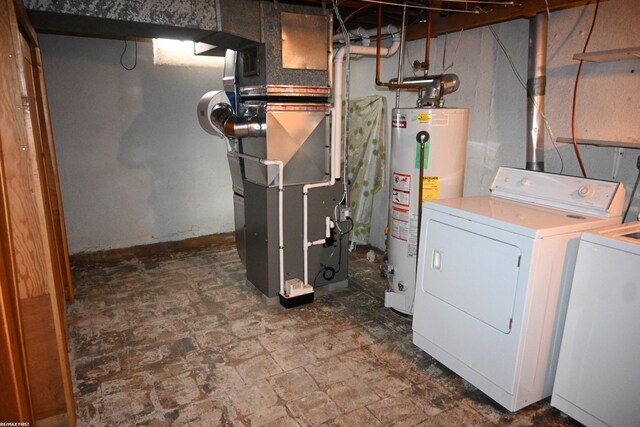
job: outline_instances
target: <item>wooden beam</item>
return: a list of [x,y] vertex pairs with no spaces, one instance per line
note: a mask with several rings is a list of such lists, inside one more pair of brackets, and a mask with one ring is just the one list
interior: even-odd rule
[[[506,6],[494,5],[483,8],[486,13],[474,14],[459,13],[448,16],[434,16],[432,27],[432,37],[436,37],[443,34],[476,28],[522,18],[530,18],[539,13],[547,11],[547,2],[550,11],[555,11],[575,7],[582,6],[589,3],[593,3],[593,0],[523,0],[513,6]],[[414,40],[424,38],[424,31],[418,24],[407,28],[406,40]]]

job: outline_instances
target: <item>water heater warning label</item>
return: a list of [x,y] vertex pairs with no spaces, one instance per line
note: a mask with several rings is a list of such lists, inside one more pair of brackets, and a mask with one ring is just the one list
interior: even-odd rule
[[393,175],[393,189],[396,190],[406,191],[410,191],[411,183],[411,175],[394,172]]
[[393,204],[400,205],[406,207],[408,207],[410,202],[410,193],[406,191],[403,191],[394,189],[392,192],[392,200]]
[[404,241],[408,241],[409,231],[409,227],[407,222],[400,221],[392,218],[391,225],[391,229],[392,237]]
[[401,209],[396,207],[392,207],[391,216],[391,233],[392,237],[400,240],[407,241],[409,237],[409,211],[405,209]]
[[418,227],[418,215],[411,215],[409,222],[409,236],[407,248],[407,254],[409,257],[413,257],[417,255]]
[[406,128],[407,126],[407,120],[405,115],[398,115],[392,118],[392,127],[395,128]]
[[440,184],[438,176],[424,176],[422,183],[422,202],[429,200],[437,200],[439,197],[439,192]]
[[392,206],[392,219],[395,219],[404,222],[408,222],[409,220],[409,211],[406,209],[401,209],[394,206],[393,208]]
[[417,118],[419,123],[430,123],[431,119],[431,114],[425,113],[423,114],[418,114]]

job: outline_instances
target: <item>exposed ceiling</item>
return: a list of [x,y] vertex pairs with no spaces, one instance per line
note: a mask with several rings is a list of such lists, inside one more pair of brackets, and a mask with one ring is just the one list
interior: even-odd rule
[[[377,26],[379,9],[381,5],[383,25],[392,24],[399,26],[402,22],[403,4],[407,4],[406,13],[408,26],[407,33],[407,39],[412,40],[425,37],[426,32],[424,23],[430,10],[419,7],[431,7],[432,21],[432,36],[494,24],[520,18],[530,18],[541,12],[553,11],[582,5],[592,2],[591,0],[482,0],[475,1],[469,0],[416,0],[404,2],[397,0],[382,0],[383,5],[379,0],[333,0],[336,4],[340,14],[348,30],[359,27],[370,28]],[[278,0],[284,3],[288,3],[321,7],[331,10],[334,6],[332,0]],[[334,30],[339,31],[339,21],[334,19]]]
[[[401,27],[403,12],[406,13],[407,30],[406,40],[426,38],[429,15],[431,18],[431,37],[521,18],[530,18],[538,14],[587,4],[596,0],[328,0],[216,0],[214,9],[212,0],[191,0],[187,2],[157,2],[153,0],[141,0],[134,2],[123,0],[64,0],[23,0],[34,27],[40,32],[117,38],[136,37],[158,37],[210,42],[206,39],[212,34],[230,35],[231,39],[246,39],[257,41],[255,37],[247,37],[248,29],[260,19],[258,7],[253,8],[254,1],[285,3],[323,8],[337,17],[333,21],[335,34],[340,31],[339,15],[349,31],[361,26],[367,29],[376,28],[379,15],[383,25],[392,24]],[[226,43],[223,48],[239,49]],[[169,5],[169,9],[161,7],[165,3]],[[218,16],[227,17],[221,21]]]

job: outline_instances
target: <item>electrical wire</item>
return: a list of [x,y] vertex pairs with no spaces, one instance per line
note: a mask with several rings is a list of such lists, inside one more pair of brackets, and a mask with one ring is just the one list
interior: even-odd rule
[[[339,250],[338,259],[338,264],[337,269],[327,266],[321,264],[321,268],[315,276],[313,282],[313,287],[316,287],[317,280],[322,273],[324,279],[328,281],[332,280],[341,270],[342,252],[342,240],[344,236],[349,234],[354,228],[354,223],[351,217],[346,217],[346,220],[352,225],[348,230],[344,232],[340,232],[340,235],[338,243]],[[335,251],[334,249],[329,257],[332,258]],[[325,274],[329,271],[329,275]],[[337,221],[335,226],[338,226]],[[339,231],[341,229],[338,227]]]
[[639,182],[640,182],[640,156],[638,156],[637,160],[636,165],[638,169],[638,175],[637,175],[635,183],[631,192],[628,204],[624,214],[622,217],[622,222],[624,222],[628,214],[637,190]]
[[120,63],[123,68],[128,71],[131,71],[137,67],[138,54],[137,39],[134,39],[135,53],[133,66],[129,67],[125,66],[123,60],[123,58],[126,52],[127,52],[128,44],[127,40],[125,38],[124,43],[124,48],[120,57]]
[[343,22],[345,23],[354,15],[363,10],[372,6],[374,5],[372,3],[368,3],[353,11],[345,18],[344,18]]
[[[345,65],[346,70],[344,74],[345,76],[345,108],[341,109],[344,115],[344,132],[345,138],[343,146],[342,160],[343,168],[342,172],[343,188],[343,199],[346,205],[350,204],[348,187],[349,183],[348,170],[348,162],[349,152],[348,147],[350,123],[349,117],[350,101],[350,37],[340,13],[338,7],[336,0],[332,1],[334,13],[342,31],[345,36],[345,46],[346,50]],[[340,129],[340,138],[342,138],[342,129]],[[342,102],[342,100],[336,100],[336,102]]]
[[[579,80],[584,60],[580,59],[578,70],[576,76],[573,95],[571,128],[572,132],[572,140],[575,153],[583,175],[586,179],[587,176],[577,143],[576,132],[576,114],[577,92]],[[594,28],[597,16],[600,0],[597,0],[592,22],[582,53],[585,53]]]
[[[476,10],[463,9],[459,8],[444,8],[432,6],[412,4],[379,0],[360,0],[367,3],[372,3],[392,6],[426,10],[430,10],[444,12],[469,13],[470,14],[479,14],[480,12]],[[464,3],[466,8],[467,3],[482,4],[496,4],[508,6],[514,6],[515,2],[503,2],[486,0],[451,0],[450,3]]]
[[564,160],[560,152],[558,147],[550,125],[545,115],[541,110],[539,106],[536,102],[525,82],[518,71],[510,55],[495,30],[492,26],[488,26],[488,27],[499,46],[507,58],[511,68],[521,86],[527,91],[527,93],[531,98],[535,106],[541,114],[546,129],[549,134],[552,143],[560,161],[561,165],[559,173],[562,174],[564,169]]
[[447,71],[453,67],[461,40],[464,29],[461,29],[455,46],[453,54],[453,58],[450,64],[446,66],[446,58],[447,42],[448,38],[446,33],[445,35],[443,52],[442,65],[442,71],[443,73]]

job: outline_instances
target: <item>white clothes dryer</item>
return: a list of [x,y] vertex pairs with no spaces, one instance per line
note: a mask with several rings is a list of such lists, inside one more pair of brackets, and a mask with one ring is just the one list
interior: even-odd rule
[[515,411],[551,395],[567,301],[581,231],[620,223],[624,196],[624,188],[620,183],[500,167],[492,184],[490,196],[467,197],[425,202],[423,209],[413,327],[413,343],[464,378],[510,411]]
[[583,233],[580,243],[567,313],[551,404],[587,426],[640,426],[640,221]]

